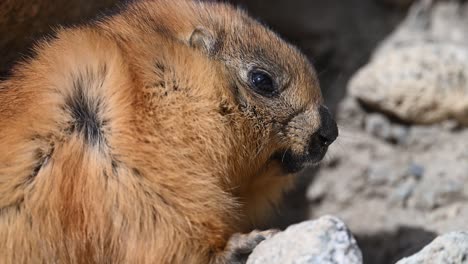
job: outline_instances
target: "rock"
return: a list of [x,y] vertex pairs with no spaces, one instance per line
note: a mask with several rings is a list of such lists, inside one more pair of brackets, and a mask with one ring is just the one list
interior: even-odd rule
[[429,263],[446,264],[461,264],[468,263],[468,232],[452,232],[438,237],[432,242],[417,253],[409,257],[402,259],[395,264],[425,264]]
[[420,180],[422,177],[424,173],[424,166],[421,165],[416,163],[411,163],[408,167],[408,173],[409,175],[414,177],[418,180]]
[[403,125],[393,124],[391,130],[391,140],[397,144],[400,145],[406,144],[409,133],[409,129]]
[[314,221],[309,221],[290,226],[284,231],[260,243],[249,257],[247,263],[250,264],[262,264],[266,263],[273,264],[286,264],[290,263],[301,264],[329,264],[342,263],[353,264],[362,263],[362,255],[360,250],[357,245],[355,240],[343,222],[336,218],[331,216],[324,216]]
[[370,114],[366,117],[365,122],[365,131],[370,134],[382,139],[386,140],[390,139],[391,133],[391,125],[388,119],[384,116],[380,114]]
[[454,2],[438,2],[434,4],[428,4],[429,1],[420,1],[412,9],[406,20],[399,27],[381,46],[374,54],[369,64],[357,72],[349,83],[348,88],[351,95],[357,98],[369,107],[391,115],[407,122],[428,124],[450,119],[456,119],[460,124],[468,125],[468,32],[466,28],[468,24],[468,5]]
[[381,114],[377,113],[372,113],[365,116],[364,130],[368,133],[376,137],[391,143],[395,143],[401,145],[406,143],[409,131],[408,128],[402,125],[391,122],[388,118]]

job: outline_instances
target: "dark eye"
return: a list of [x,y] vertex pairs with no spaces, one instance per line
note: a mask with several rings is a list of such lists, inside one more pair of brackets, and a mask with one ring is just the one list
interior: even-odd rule
[[252,70],[249,74],[249,78],[250,84],[254,90],[264,95],[270,95],[275,93],[276,89],[275,83],[274,82],[268,73],[265,72],[260,70]]

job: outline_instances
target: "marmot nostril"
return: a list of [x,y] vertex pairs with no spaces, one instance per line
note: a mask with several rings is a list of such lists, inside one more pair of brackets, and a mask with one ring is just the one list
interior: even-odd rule
[[325,136],[324,136],[321,134],[319,134],[318,137],[320,141],[320,144],[323,146],[328,146],[334,141],[332,140],[331,140]]
[[318,132],[318,137],[320,141],[320,142],[323,146],[327,146],[331,144],[338,136],[338,129],[337,125],[330,112],[326,107],[322,106],[320,106],[319,111],[321,122],[321,126]]

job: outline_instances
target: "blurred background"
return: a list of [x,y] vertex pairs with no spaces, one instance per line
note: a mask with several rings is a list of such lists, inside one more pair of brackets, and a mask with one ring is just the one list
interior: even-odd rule
[[[460,230],[468,227],[468,192],[465,187],[468,176],[468,6],[465,1],[391,0],[230,0],[232,4],[239,6],[299,47],[309,58],[317,70],[326,102],[337,118],[340,129],[340,138],[333,145],[320,167],[308,170],[299,178],[296,189],[288,193],[284,205],[277,210],[268,227],[285,227],[294,223],[331,213],[343,219],[357,239],[363,253],[365,263],[392,263],[419,250],[439,234],[454,230]],[[54,28],[80,24],[116,11],[122,0],[2,0],[0,7],[0,79],[6,78],[15,62],[30,55],[30,50],[35,40],[52,35]]]

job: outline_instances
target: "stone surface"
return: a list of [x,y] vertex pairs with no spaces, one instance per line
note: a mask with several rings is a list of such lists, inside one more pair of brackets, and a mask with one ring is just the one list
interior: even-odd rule
[[398,261],[397,264],[428,264],[432,263],[436,264],[464,264],[468,263],[468,232],[452,232],[438,237],[432,242],[419,252],[411,256]]
[[433,4],[428,1],[420,1],[412,10],[405,21],[399,27],[381,46],[374,54],[369,64],[357,72],[350,82],[348,87],[351,94],[370,107],[386,113],[408,122],[419,123],[433,123],[448,119],[454,119],[463,124],[468,124],[468,29],[468,17],[468,4],[462,4],[454,2],[438,2]]
[[384,115],[378,114],[370,114],[366,117],[365,122],[365,130],[366,132],[375,136],[386,140],[390,139],[391,135],[391,125],[389,121]]
[[362,256],[354,238],[341,220],[331,216],[325,216],[313,221],[309,221],[290,226],[284,231],[260,243],[249,257],[247,263],[250,264],[262,264],[266,263],[273,264],[286,264],[290,263],[299,264],[333,264],[337,263],[358,264],[362,263]]

